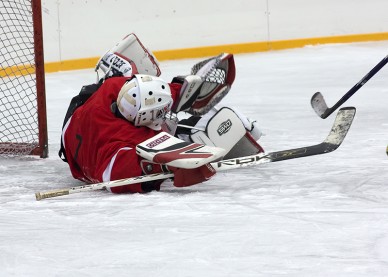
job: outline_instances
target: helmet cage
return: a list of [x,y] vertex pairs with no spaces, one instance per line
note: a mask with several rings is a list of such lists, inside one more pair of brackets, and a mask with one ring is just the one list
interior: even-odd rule
[[143,110],[139,111],[134,121],[135,126],[147,126],[152,129],[156,130],[160,130],[162,123],[164,122],[169,111],[171,106],[170,103],[167,103],[162,106],[155,108],[141,109]]
[[[131,89],[119,94],[118,100],[118,104],[120,111],[124,116],[128,120],[134,123],[135,126],[146,126],[154,130],[160,130],[166,116],[171,109],[172,103],[171,91],[169,86],[165,81],[158,77],[148,75],[136,74],[134,78],[128,82],[132,83]],[[121,102],[121,99],[128,98],[127,92],[130,96],[135,95],[136,104],[132,105],[128,104],[132,101]]]

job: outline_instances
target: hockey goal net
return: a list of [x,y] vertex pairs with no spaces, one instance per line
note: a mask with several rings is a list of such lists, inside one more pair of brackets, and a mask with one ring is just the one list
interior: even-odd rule
[[48,153],[47,125],[45,95],[44,63],[43,54],[42,22],[41,5],[40,0],[0,0],[0,7],[0,155],[39,155],[43,158],[47,157]]

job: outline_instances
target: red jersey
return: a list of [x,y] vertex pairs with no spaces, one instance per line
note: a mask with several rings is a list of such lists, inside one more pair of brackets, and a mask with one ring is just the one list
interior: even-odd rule
[[[136,154],[136,145],[156,135],[158,132],[144,126],[137,127],[125,119],[117,117],[111,110],[111,104],[117,100],[117,97],[123,85],[128,78],[124,77],[115,77],[106,80],[101,86],[83,105],[76,109],[74,113],[64,127],[62,137],[68,163],[73,177],[80,180],[91,183],[105,182],[120,179],[134,177],[142,175],[142,170],[140,166],[141,157]],[[110,188],[114,193],[126,192],[143,192],[141,188],[141,184]],[[175,101],[180,89],[180,85],[175,83],[170,85],[173,100]]]

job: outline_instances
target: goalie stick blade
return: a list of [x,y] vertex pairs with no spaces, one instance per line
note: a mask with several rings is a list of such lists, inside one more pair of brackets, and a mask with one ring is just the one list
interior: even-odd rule
[[337,149],[343,141],[353,121],[356,110],[354,107],[347,107],[339,110],[329,134],[323,142],[319,144],[305,147],[272,152],[265,154],[261,153],[257,155],[227,160],[220,161],[212,164],[216,171],[221,171],[233,169],[246,166],[250,166],[273,162],[281,161],[298,158],[328,153]]
[[311,105],[315,112],[318,116],[324,119],[328,117],[331,113],[331,109],[329,108],[328,107],[325,101],[323,96],[320,92],[316,92],[312,97],[310,103],[311,101]]
[[305,147],[282,151],[275,152],[269,155],[272,162],[280,161],[284,160],[309,156],[323,154],[331,152],[335,150],[341,145],[347,134],[353,121],[356,111],[355,107],[346,107],[339,110],[329,134],[323,142],[319,144],[311,146]]
[[350,128],[356,113],[356,108],[352,107],[344,107],[339,110],[336,117],[331,130],[324,142],[325,143],[332,145],[333,147],[336,146],[334,150],[340,146],[347,134]]

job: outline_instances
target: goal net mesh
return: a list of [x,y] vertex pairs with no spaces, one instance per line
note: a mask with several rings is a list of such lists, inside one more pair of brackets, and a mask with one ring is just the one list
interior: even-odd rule
[[29,155],[39,144],[39,137],[36,82],[34,44],[34,32],[31,0],[1,0],[0,3],[0,116],[0,154],[19,155]]

